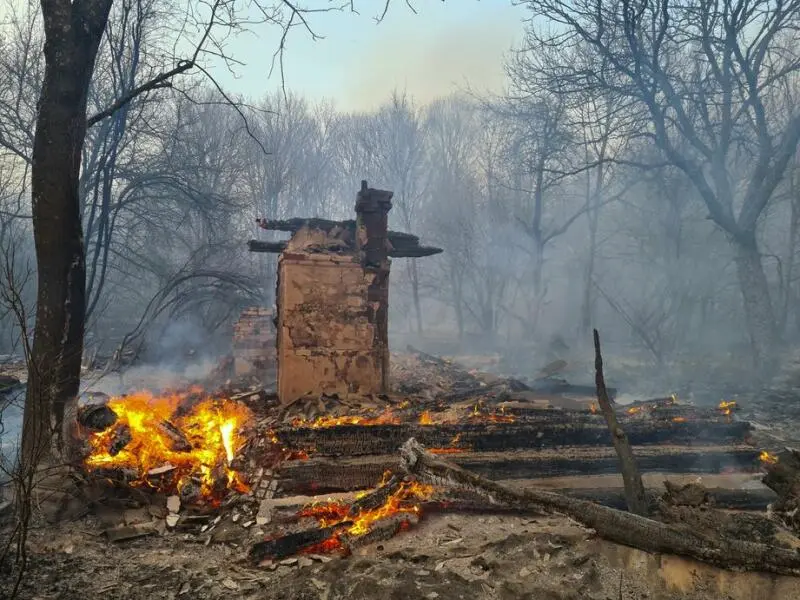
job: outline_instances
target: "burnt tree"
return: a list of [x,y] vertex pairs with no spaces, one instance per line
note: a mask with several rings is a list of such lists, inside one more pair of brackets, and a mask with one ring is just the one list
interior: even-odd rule
[[108,18],[113,0],[41,0],[45,34],[45,71],[40,94],[34,139],[31,178],[33,224],[38,273],[37,310],[23,426],[23,464],[30,467],[38,464],[50,449],[50,435],[54,430],[59,441],[66,401],[77,394],[83,345],[85,302],[85,262],[79,193],[80,163],[87,125],[86,113],[88,91],[98,50]]

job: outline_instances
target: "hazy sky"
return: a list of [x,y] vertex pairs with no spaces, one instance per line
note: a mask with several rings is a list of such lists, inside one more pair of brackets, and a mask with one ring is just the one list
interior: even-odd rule
[[[338,108],[346,110],[370,109],[386,100],[394,88],[405,89],[418,101],[424,102],[466,86],[467,81],[473,89],[500,91],[504,82],[502,58],[512,45],[521,38],[524,11],[507,0],[414,0],[416,15],[400,0],[394,0],[386,19],[379,25],[373,20],[383,4],[383,0],[360,0],[355,4],[361,15],[345,12],[312,14],[310,20],[316,33],[325,38],[314,42],[301,27],[291,31],[285,56],[286,87],[313,100],[332,99]],[[243,34],[228,46],[229,54],[248,64],[237,68],[237,78],[219,69],[215,75],[227,90],[252,96],[259,96],[280,86],[278,71],[267,78],[271,57],[278,43],[278,31],[256,26],[253,33]]]

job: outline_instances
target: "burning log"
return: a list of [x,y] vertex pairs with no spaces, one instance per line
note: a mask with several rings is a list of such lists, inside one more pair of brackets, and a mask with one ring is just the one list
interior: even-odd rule
[[413,513],[402,513],[398,514],[394,514],[373,523],[369,531],[362,535],[353,535],[346,533],[341,536],[340,540],[344,548],[351,552],[360,547],[390,539],[398,533],[411,527],[419,522],[419,517]]
[[109,428],[115,424],[118,418],[117,414],[106,404],[96,404],[85,406],[79,408],[77,420],[80,425],[90,430],[97,432],[103,431]]
[[113,431],[108,449],[108,454],[113,457],[118,455],[132,440],[132,433],[130,427],[125,424],[119,424]]
[[772,506],[772,510],[784,521],[786,525],[795,531],[800,533],[800,451],[792,448],[785,448],[785,450],[776,455],[772,455],[766,452],[762,452],[761,459],[767,472],[761,481],[768,487],[777,493],[778,499]]
[[[614,474],[619,472],[619,461],[612,447],[598,448],[564,448],[536,451],[461,453],[448,455],[448,459],[461,467],[493,480],[519,480],[566,476]],[[288,494],[312,494],[369,489],[388,470],[395,469],[397,464],[396,454],[335,459],[323,457],[283,462],[278,471],[280,487]],[[639,467],[644,472],[683,473],[719,473],[727,471],[756,471],[759,464],[759,451],[750,447],[724,446],[706,448],[649,446],[635,448]]]
[[353,524],[350,520],[332,526],[309,529],[256,543],[250,548],[249,557],[252,562],[257,564],[264,560],[280,560],[316,546],[335,536],[335,535]]
[[[611,435],[601,415],[552,410],[550,421],[528,420],[508,423],[480,422],[476,423],[427,425],[411,424],[381,424],[369,426],[339,425],[328,427],[284,427],[274,430],[280,444],[291,450],[312,453],[316,456],[356,456],[393,453],[410,437],[414,437],[429,448],[448,448],[452,439],[459,435],[460,446],[475,451],[501,451],[586,446],[611,446]],[[646,420],[620,418],[619,422],[624,426],[629,441],[633,446],[672,445],[712,446],[744,443],[752,427],[748,422]]]
[[410,439],[401,448],[401,464],[408,473],[429,484],[466,489],[483,495],[493,503],[542,509],[548,512],[563,514],[595,530],[601,538],[653,553],[665,553],[692,558],[725,569],[738,569],[750,571],[762,571],[785,575],[800,576],[800,554],[795,550],[762,543],[758,543],[714,535],[708,535],[684,526],[663,523],[638,515],[616,510],[587,501],[567,497],[556,493],[531,489],[519,492],[476,475],[429,453],[415,439]]
[[157,423],[158,430],[171,440],[171,450],[178,452],[188,452],[193,448],[182,432],[173,424],[166,420],[162,420]]
[[362,512],[376,509],[385,504],[391,496],[397,492],[402,484],[402,480],[393,474],[388,481],[380,486],[374,491],[356,500],[351,506],[348,514],[351,516],[356,516]]

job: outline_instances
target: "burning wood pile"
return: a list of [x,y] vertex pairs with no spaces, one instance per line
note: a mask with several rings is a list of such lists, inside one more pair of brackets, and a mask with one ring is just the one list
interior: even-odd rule
[[[436,370],[437,394],[417,394],[305,398],[283,408],[276,397],[263,393],[209,393],[199,388],[159,395],[140,393],[92,402],[81,408],[78,420],[85,455],[83,467],[93,480],[108,484],[125,498],[124,507],[146,503],[155,520],[108,529],[108,539],[121,540],[148,534],[176,532],[206,543],[228,543],[248,547],[251,561],[268,566],[302,557],[318,560],[331,553],[346,553],[412,528],[425,513],[445,510],[538,513],[543,510],[565,513],[594,528],[605,538],[652,551],[675,552],[721,565],[796,573],[800,569],[785,552],[775,560],[748,561],[740,556],[727,563],[714,551],[696,550],[708,541],[704,538],[690,547],[674,544],[676,522],[695,524],[697,507],[707,516],[713,503],[719,508],[763,508],[777,496],[709,490],[699,485],[670,487],[662,500],[649,499],[659,519],[627,522],[636,515],[613,510],[626,504],[622,492],[591,490],[569,495],[535,491],[520,492],[497,481],[533,482],[558,476],[618,473],[619,465],[607,426],[588,388],[553,379],[525,383],[466,371],[449,362],[416,351],[396,358],[394,376],[420,368],[426,377]],[[751,425],[736,418],[737,404],[722,402],[717,408],[701,409],[668,397],[614,407],[618,422],[628,435],[640,471],[674,473],[767,472],[764,482],[778,495],[772,509],[781,526],[797,530],[799,453],[788,450],[776,456],[751,446]],[[708,523],[728,522],[733,532],[742,525],[717,511]],[[634,528],[635,534],[618,533],[615,528]],[[641,541],[652,533],[659,542]]]

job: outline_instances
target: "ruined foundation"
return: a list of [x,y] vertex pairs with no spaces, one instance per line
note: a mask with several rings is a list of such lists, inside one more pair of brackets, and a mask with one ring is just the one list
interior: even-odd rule
[[252,375],[261,375],[275,370],[276,352],[276,337],[273,310],[259,307],[252,307],[244,310],[234,326],[233,345],[234,373],[236,377]]
[[249,240],[249,251],[279,254],[276,297],[278,394],[282,404],[287,405],[302,397],[318,397],[323,394],[352,394],[365,395],[387,393],[389,370],[388,319],[390,257],[420,258],[443,252],[440,248],[421,246],[416,235],[388,230],[388,218],[393,192],[370,188],[363,180],[355,204],[356,219],[343,221],[321,219],[257,220],[260,227],[267,230],[291,232],[292,236],[288,241]]

